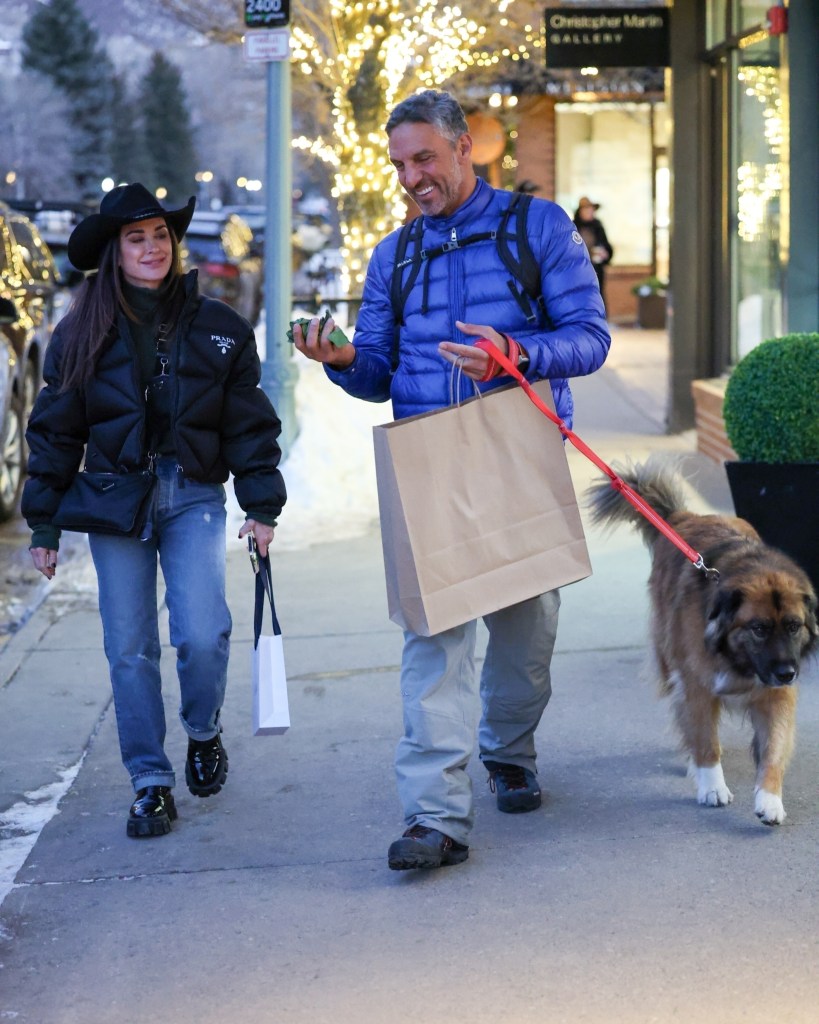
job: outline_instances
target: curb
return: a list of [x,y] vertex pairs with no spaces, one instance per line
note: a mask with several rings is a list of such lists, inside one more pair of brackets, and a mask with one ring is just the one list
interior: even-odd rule
[[11,634],[0,651],[0,693],[14,678],[25,659],[60,616],[59,608],[53,614],[49,614],[49,602],[77,592],[79,584],[85,584],[87,573],[89,582],[93,576],[92,562],[87,547],[69,550],[69,557],[61,562],[62,575],[51,581],[44,580],[36,587],[22,623],[16,631]]

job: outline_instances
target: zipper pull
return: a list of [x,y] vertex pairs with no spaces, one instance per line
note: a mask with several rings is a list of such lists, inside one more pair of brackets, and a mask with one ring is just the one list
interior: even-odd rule
[[456,228],[454,226],[451,230],[450,242],[457,244],[458,241]]
[[182,490],[185,486],[185,478],[184,471],[183,467],[179,464],[175,466],[178,479],[178,487]]

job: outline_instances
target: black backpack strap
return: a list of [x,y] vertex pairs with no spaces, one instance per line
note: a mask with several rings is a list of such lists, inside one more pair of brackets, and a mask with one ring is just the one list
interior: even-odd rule
[[[506,283],[529,323],[537,323],[542,317],[544,305],[541,290],[540,267],[534,256],[526,230],[528,209],[533,198],[531,194],[514,193],[508,207],[503,211],[497,230],[475,234],[464,239],[447,242],[428,250],[422,249],[423,217],[419,216],[400,229],[390,285],[390,298],[394,320],[394,338],[391,361],[393,373],[397,367],[401,326],[404,321],[404,310],[407,299],[415,285],[422,267],[435,257],[480,241],[495,240],[499,257],[513,278]],[[509,222],[515,216],[514,235],[509,231]],[[510,241],[514,241],[517,255],[511,250]],[[412,253],[407,255],[411,242],[415,242]],[[425,278],[425,306],[428,282]],[[408,267],[410,273],[403,277]]]
[[[394,318],[397,324],[403,323],[403,311],[406,300],[418,276],[422,259],[421,245],[423,226],[423,218],[419,216],[401,228],[399,233],[391,281],[390,295]],[[415,241],[415,252],[407,258],[407,251],[410,241]],[[404,271],[408,266],[410,271],[405,284]]]
[[[421,264],[420,254],[423,228],[422,224],[423,218],[419,216],[400,229],[390,285],[390,298],[393,312],[394,324],[393,344],[391,354],[391,367],[393,374],[398,367],[400,339],[400,329],[403,323],[403,311],[408,296],[417,279]],[[411,239],[415,241],[415,253],[408,259],[406,255]],[[404,270],[408,265],[410,269],[406,284],[404,282]]]
[[[526,228],[528,212],[533,195],[516,192],[502,216],[497,237],[498,254],[514,279],[507,282],[510,289],[530,324],[536,322],[543,310],[540,268],[530,245]],[[509,231],[509,222],[514,214],[515,220],[515,230],[513,235]],[[517,253],[517,258],[509,245],[510,239],[514,240]]]
[[[422,231],[420,227],[415,233],[415,249],[411,256],[406,255],[413,227],[420,217],[400,230],[391,282],[390,295],[394,318],[397,323],[403,323],[403,312],[408,296],[415,285],[422,266],[428,265],[431,260],[439,256],[481,241],[496,240],[498,235],[497,230],[477,233],[462,239],[455,239],[430,249],[421,249]],[[403,279],[403,273],[408,266],[411,270],[405,282]]]

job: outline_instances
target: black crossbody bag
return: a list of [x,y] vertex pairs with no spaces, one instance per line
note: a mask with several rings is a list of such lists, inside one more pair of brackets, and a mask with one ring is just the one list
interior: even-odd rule
[[141,471],[128,473],[96,472],[83,471],[77,474],[62,499],[52,523],[62,530],[125,536],[133,536],[140,532],[146,520],[157,476],[149,469]]
[[157,348],[156,371],[146,390],[146,401],[154,419],[149,446],[148,464],[145,469],[125,473],[84,471],[78,473],[65,493],[52,522],[54,526],[66,531],[124,536],[136,536],[141,532],[147,518],[156,481],[153,465],[156,457],[155,451],[161,432],[159,422],[167,418],[169,352],[167,345],[168,326],[160,323],[156,342]]

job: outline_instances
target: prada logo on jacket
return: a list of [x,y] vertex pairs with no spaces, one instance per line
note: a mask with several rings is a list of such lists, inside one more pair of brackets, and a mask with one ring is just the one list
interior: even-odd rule
[[223,355],[236,344],[235,339],[230,337],[211,334],[211,341],[215,342],[221,351]]

